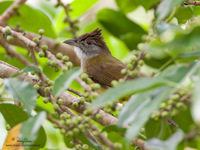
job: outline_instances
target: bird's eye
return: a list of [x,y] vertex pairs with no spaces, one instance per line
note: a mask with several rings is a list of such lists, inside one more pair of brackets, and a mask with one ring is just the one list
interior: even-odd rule
[[93,43],[89,40],[88,42],[87,40],[87,44],[90,45]]

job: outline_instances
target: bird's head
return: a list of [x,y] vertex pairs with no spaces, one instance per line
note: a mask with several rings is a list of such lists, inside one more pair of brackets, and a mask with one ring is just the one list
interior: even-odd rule
[[105,42],[104,41],[102,36],[101,33],[102,30],[98,28],[93,31],[89,33],[84,34],[80,36],[76,39],[72,39],[64,41],[64,43],[74,46],[74,49],[78,57],[83,61],[101,54],[111,54]]

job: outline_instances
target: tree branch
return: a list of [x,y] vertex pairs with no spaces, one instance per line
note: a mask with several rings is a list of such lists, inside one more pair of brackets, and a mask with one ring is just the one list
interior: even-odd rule
[[183,5],[190,5],[199,6],[200,5],[200,1],[187,1],[189,2],[184,2]]
[[16,13],[16,8],[17,8],[26,2],[26,0],[17,0],[0,16],[0,25],[4,26],[7,25],[8,20]]

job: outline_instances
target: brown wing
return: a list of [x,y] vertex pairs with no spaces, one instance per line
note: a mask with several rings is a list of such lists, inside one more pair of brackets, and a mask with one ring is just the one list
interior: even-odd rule
[[124,67],[125,69],[125,64],[122,63],[122,62],[115,58],[110,55],[105,57],[105,61],[101,61],[99,60],[103,60],[98,58],[93,61],[89,64],[96,64],[94,65],[87,65],[86,73],[88,74],[88,75],[93,81],[98,83],[101,84],[102,87],[106,88],[108,85],[110,88],[111,84],[111,81],[116,80],[118,80],[124,76],[121,73],[121,71]]

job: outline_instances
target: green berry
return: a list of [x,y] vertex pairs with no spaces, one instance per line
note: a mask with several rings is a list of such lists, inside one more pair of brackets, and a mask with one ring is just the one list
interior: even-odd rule
[[85,98],[89,98],[90,96],[90,95],[87,91],[84,95]]
[[67,136],[68,138],[73,136],[73,132],[72,131],[68,131],[66,134],[66,138]]
[[174,100],[173,99],[169,99],[167,103],[169,104],[167,105],[173,105],[174,104]]
[[73,107],[77,108],[79,106],[78,102],[73,102]]
[[36,83],[33,87],[37,90],[39,90],[40,86],[37,84]]
[[176,104],[177,108],[183,108],[185,104],[183,102],[179,102]]
[[97,83],[95,83],[91,85],[92,90],[97,90],[101,88],[101,86]]
[[41,48],[44,52],[45,51],[49,48],[48,47],[45,43],[45,45],[42,45]]
[[85,110],[83,114],[86,116],[87,116],[91,115],[92,111],[93,110],[86,109],[88,110]]
[[61,43],[58,41],[57,40],[55,46],[58,47]]
[[57,64],[55,61],[51,61],[51,66],[55,67]]
[[56,56],[56,58],[61,60],[63,56],[62,53],[57,53]]
[[85,117],[84,120],[86,123],[90,123],[91,119],[90,117]]
[[60,130],[61,134],[66,134],[66,130],[64,129],[62,129]]
[[95,99],[98,97],[98,93],[95,92],[92,94],[92,98]]
[[144,61],[143,60],[139,60],[138,63],[138,65],[142,66],[144,63]]
[[85,102],[85,98],[84,97],[80,97],[79,102],[80,104],[84,104]]
[[132,64],[128,64],[127,67],[130,71],[131,70],[133,69],[133,65]]
[[58,72],[60,70],[58,69],[60,68],[56,67],[52,69],[55,71],[53,72]]
[[51,60],[48,59],[46,62],[46,65],[51,66]]
[[144,50],[145,46],[145,44],[143,43],[139,43],[137,46],[139,50]]
[[89,84],[93,81],[89,78],[88,78],[84,81],[88,84]]
[[60,123],[61,125],[65,125],[65,120],[62,120],[61,118]]
[[81,150],[81,146],[82,145],[78,144],[76,146],[75,144],[75,148],[78,150]]
[[130,71],[129,74],[131,77],[137,77],[138,76],[138,72],[136,71]]
[[111,82],[112,87],[113,86],[117,86],[118,85],[118,81],[114,80]]
[[81,79],[85,81],[86,80],[88,79],[86,78],[89,78],[87,74],[86,73],[82,73],[80,77],[81,77]]
[[8,130],[8,132],[11,128],[12,127],[8,124],[6,124],[6,130]]
[[98,113],[98,114],[95,115],[95,119],[100,120],[98,119],[102,119],[102,115]]
[[49,80],[48,83],[47,81],[48,86],[52,86],[54,82]]
[[35,75],[35,72],[33,71],[31,71],[31,75]]
[[90,147],[86,144],[83,144],[82,147],[83,150],[88,150],[89,148]]
[[6,37],[8,42],[11,42],[13,39],[14,38],[10,35],[9,35]]
[[67,72],[69,70],[68,67],[64,67],[62,70],[63,72]]
[[58,104],[61,105],[63,104],[63,99],[59,98],[61,99],[58,99]]
[[53,104],[53,106],[54,110],[58,110],[59,106],[58,104]]
[[69,61],[69,57],[66,55],[62,57],[62,60],[65,62]]
[[113,145],[116,150],[122,150],[123,148],[122,144],[120,143],[114,143],[114,145]]
[[176,100],[180,99],[180,98],[179,94],[174,94],[170,96],[170,99]]
[[44,92],[45,90],[45,94],[46,93],[50,92],[50,87],[45,87]]
[[38,53],[39,58],[40,57],[44,57],[45,55],[46,54],[42,51]]
[[41,35],[45,34],[44,33],[44,29],[39,29],[38,33]]
[[164,112],[161,112],[161,117],[166,117],[170,114],[166,111],[162,111]]
[[84,130],[84,125],[83,124],[79,124],[78,126],[79,130]]
[[160,104],[160,108],[163,109],[167,107],[167,104],[163,102]]
[[49,102],[49,100],[46,96],[45,98],[44,96],[43,101],[45,104]]
[[66,63],[66,64],[68,68],[72,68],[73,67],[73,63],[69,61],[69,62]]
[[144,58],[148,60],[150,60],[151,56],[150,54],[145,54]]
[[33,41],[37,44],[38,44],[40,40],[38,40],[40,39],[36,37],[32,39],[34,40]]
[[8,25],[7,27],[6,25],[5,30],[6,35],[11,34],[11,29]]
[[133,63],[137,60],[137,57],[134,55],[132,55],[130,59],[130,63],[132,64]]
[[126,69],[122,69],[121,72],[122,75],[126,75],[127,74],[127,70]]
[[80,130],[77,128],[73,128],[73,130],[72,130],[75,136],[76,135],[80,133]]

